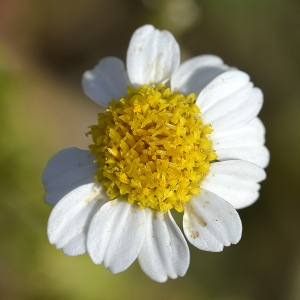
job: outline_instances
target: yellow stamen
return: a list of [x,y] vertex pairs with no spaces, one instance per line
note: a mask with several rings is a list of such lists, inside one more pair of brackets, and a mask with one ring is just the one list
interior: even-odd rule
[[98,125],[91,126],[90,133],[94,142],[89,147],[96,158],[98,170],[95,176],[95,180],[102,183],[111,199],[122,195],[127,198],[129,203],[137,203],[142,209],[147,207],[164,212],[173,208],[180,212],[183,211],[183,204],[191,199],[192,195],[200,193],[200,182],[204,175],[209,172],[210,162],[218,158],[212,147],[207,135],[214,131],[209,124],[203,125],[200,116],[200,111],[195,102],[195,95],[191,94],[187,96],[177,93],[173,93],[162,84],[155,87],[144,85],[136,89],[128,87],[128,95],[120,99],[117,103],[112,100],[105,114],[98,114]]
[[135,103],[134,102],[134,106],[133,109],[134,113],[140,113],[141,112],[141,108],[139,104]]

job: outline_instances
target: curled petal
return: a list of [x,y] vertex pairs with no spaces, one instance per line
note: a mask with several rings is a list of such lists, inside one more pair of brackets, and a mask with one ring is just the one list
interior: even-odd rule
[[174,279],[180,276],[184,276],[189,266],[189,249],[184,237],[168,210],[168,213],[156,212],[150,209],[145,209],[147,220],[147,226],[145,239],[138,257],[140,265],[144,272],[152,279],[159,282],[165,282],[168,277]]
[[45,200],[48,204],[54,205],[65,195],[77,187],[94,181],[94,175],[97,170],[97,164],[94,163],[94,158],[89,150],[84,150],[75,147],[71,148],[68,148],[61,151],[56,154],[50,159],[45,168],[42,175],[42,182],[46,191]]
[[212,81],[215,77],[228,70],[230,68],[224,64],[221,58],[213,55],[202,55],[200,56],[194,57],[184,62],[174,74],[171,79],[171,85],[172,91],[179,92],[187,95],[192,92],[198,95],[208,83]]
[[51,244],[55,244],[58,249],[63,248],[64,252],[69,255],[79,255],[86,252],[86,242],[87,230],[94,215],[105,202],[107,197],[103,194],[102,189],[98,184],[90,183],[79,187],[70,192],[57,203],[53,209],[49,218],[47,231],[49,240]]
[[260,186],[258,183],[266,178],[265,170],[254,164],[249,162],[238,160],[231,160],[229,161],[225,161],[213,163],[211,165],[210,171],[201,183],[201,188],[208,190],[229,202],[234,208],[239,209],[250,205],[258,199]]
[[227,202],[213,193],[202,189],[201,194],[192,198],[189,202],[185,204],[185,209],[183,219],[183,226],[184,232],[187,238],[193,245],[202,250],[216,252],[222,251],[224,246],[228,246],[231,244],[235,244],[240,240],[242,232],[242,225],[238,214],[232,206]]
[[145,234],[145,214],[144,210],[140,210],[138,206],[134,204],[130,204],[124,200],[114,200],[107,203],[97,212],[92,221],[89,228],[87,246],[89,255],[95,264],[101,264],[103,261],[105,267],[110,269],[111,273],[118,273],[123,271],[131,265],[137,257],[143,242]]
[[180,51],[179,46],[172,34],[166,30],[161,31],[156,29],[151,25],[145,25],[136,30],[131,38],[127,54],[127,69],[130,81],[135,87],[144,84],[153,85],[164,82],[170,78],[172,73],[178,68],[180,61]]
[[119,58],[113,57],[107,57],[100,60],[98,64],[91,70],[85,72],[82,79],[82,84],[85,94],[97,103],[106,108],[111,100],[114,99],[117,101],[122,97],[127,94],[127,87],[130,85],[127,73],[125,69],[124,64]]

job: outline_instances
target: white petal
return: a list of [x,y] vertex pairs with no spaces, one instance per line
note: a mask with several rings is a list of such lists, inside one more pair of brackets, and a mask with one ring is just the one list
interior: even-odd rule
[[224,246],[228,246],[231,244],[236,244],[240,240],[242,232],[242,225],[238,214],[230,204],[221,198],[208,191],[202,189],[200,195],[195,196],[187,203],[185,205],[183,220],[183,227],[186,237],[193,245],[202,250],[215,252],[222,251]]
[[202,118],[205,124],[212,124],[213,129],[216,131],[226,131],[241,128],[254,118],[260,111],[263,101],[263,95],[260,89],[254,88],[252,82],[249,81],[249,76],[245,73],[236,70],[232,70],[223,73],[210,82],[202,91],[197,99],[197,105],[199,106],[202,113]]
[[160,31],[156,29],[151,25],[145,25],[136,30],[131,38],[127,54],[127,69],[130,80],[135,87],[144,84],[149,84],[151,85],[160,83],[170,78],[172,73],[178,68],[180,61],[180,51],[179,46],[172,34],[166,30]]
[[255,164],[249,162],[238,160],[230,160],[232,161],[227,161],[212,163],[210,167],[210,172],[205,177],[201,183],[201,187],[212,192],[229,202],[234,207],[237,209],[243,208],[250,205],[256,201],[259,196],[260,185],[257,183],[265,179],[266,175],[264,170]]
[[124,64],[119,58],[113,57],[107,57],[100,60],[98,64],[91,70],[85,72],[82,79],[82,85],[85,93],[93,100],[102,106],[107,107],[109,102],[113,99],[117,101],[122,97],[127,94],[127,87],[130,85],[127,73],[125,69]]
[[107,202],[94,217],[89,228],[87,245],[89,255],[95,264],[101,264],[103,261],[105,267],[110,269],[111,273],[118,273],[123,271],[131,265],[137,257],[143,242],[145,234],[145,214],[144,210],[140,210],[138,206],[134,204],[130,204],[124,200],[116,200]]
[[84,254],[87,250],[86,251],[87,234],[87,230],[85,230],[70,240],[66,245],[62,247],[62,250],[66,255],[73,256]]
[[269,162],[269,152],[264,145],[265,141],[265,129],[263,125],[259,118],[255,118],[247,124],[242,128],[230,131],[220,132],[213,132],[211,135],[212,147],[216,152],[220,161],[227,160],[231,160],[236,159],[245,160],[256,164],[263,168],[267,166]]
[[218,156],[218,160],[222,161],[227,160],[235,160],[235,159],[247,161],[255,164],[261,167],[261,168],[265,168],[268,164],[270,155],[268,150],[265,146],[262,146],[258,147],[248,147],[230,148],[219,150],[217,150]]
[[179,68],[173,75],[171,79],[171,85],[172,91],[177,91],[186,95],[194,92],[197,96],[207,84],[217,76],[230,68],[224,64],[221,58],[211,55],[201,55],[190,59],[181,64]]
[[57,153],[50,159],[45,168],[42,175],[42,182],[46,191],[45,200],[48,204],[54,205],[64,196],[69,192],[77,187],[94,181],[94,175],[97,170],[97,164],[93,163],[94,158],[89,150],[84,150],[74,147],[65,149]]
[[168,213],[156,212],[150,209],[145,209],[147,220],[146,236],[142,247],[138,257],[140,265],[144,272],[152,279],[159,282],[165,282],[168,277],[175,279],[179,276],[184,276],[189,266],[189,249],[184,237],[168,210]]
[[87,230],[93,216],[104,203],[107,198],[103,193],[102,188],[97,184],[91,183],[78,187],[69,193],[59,201],[53,209],[49,218],[47,231],[50,243],[55,244],[58,249],[63,248],[65,253],[71,255],[78,255],[86,252],[86,240]]

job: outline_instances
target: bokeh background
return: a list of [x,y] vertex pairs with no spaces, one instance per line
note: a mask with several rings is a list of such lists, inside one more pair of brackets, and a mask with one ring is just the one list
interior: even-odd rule
[[[0,0],[0,196],[0,299],[6,300],[23,299],[144,299],[212,299],[229,300],[300,299],[300,198],[300,1],[294,0],[143,0],[46,0]],[[206,253],[191,246],[191,264],[186,276],[161,284],[151,281],[135,263],[124,273],[113,275],[101,265],[95,266],[87,255],[76,257],[68,257],[47,242],[46,227],[51,207],[44,203],[40,177],[44,166],[51,155],[67,146],[77,146],[85,148],[90,141],[85,135],[88,126],[96,123],[97,106],[84,95],[81,86],[81,76],[84,71],[93,67],[100,58],[111,55],[125,59],[128,42],[134,30],[145,23],[151,23],[159,28],[171,30],[181,45],[182,60],[200,54],[214,54],[223,58],[226,64],[236,67],[249,73],[254,83],[264,91],[265,103],[260,115],[267,129],[267,145],[271,153],[271,163],[267,169],[268,179],[262,183],[261,197],[254,205],[239,212],[243,222],[243,237],[239,244],[226,248],[222,253]]]

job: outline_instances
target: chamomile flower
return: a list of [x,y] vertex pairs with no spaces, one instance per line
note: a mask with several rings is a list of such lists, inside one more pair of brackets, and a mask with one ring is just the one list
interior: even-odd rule
[[[208,251],[222,251],[224,246],[237,243],[241,239],[242,229],[241,221],[236,210],[252,204],[258,198],[259,182],[265,179],[264,169],[269,162],[269,154],[264,144],[265,131],[262,122],[257,117],[263,102],[262,90],[254,87],[247,74],[229,67],[218,57],[211,55],[196,56],[180,65],[180,49],[172,34],[167,31],[160,31],[148,24],[134,31],[127,53],[126,70],[122,61],[114,57],[103,58],[94,69],[85,72],[82,82],[85,93],[100,105],[97,124],[90,126],[88,133],[92,140],[88,150],[70,148],[63,150],[52,157],[45,168],[42,179],[46,192],[45,201],[54,206],[48,222],[48,236],[51,243],[68,255],[75,256],[87,252],[95,264],[102,264],[113,273],[124,272],[137,258],[143,271],[151,278],[159,282],[185,275],[189,265],[189,250],[186,239],[197,248]],[[183,229],[185,237],[172,217],[171,210],[183,213]]]

